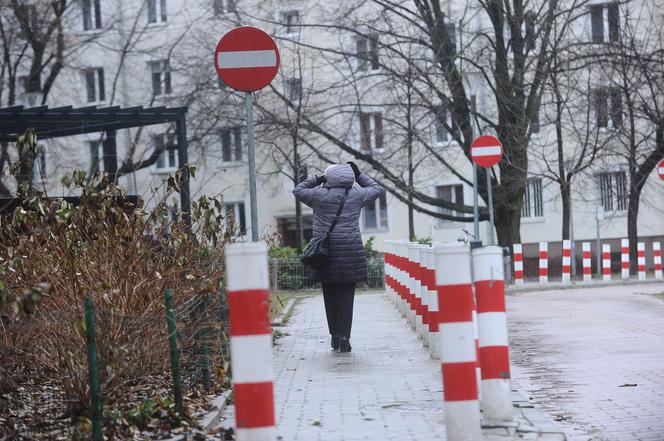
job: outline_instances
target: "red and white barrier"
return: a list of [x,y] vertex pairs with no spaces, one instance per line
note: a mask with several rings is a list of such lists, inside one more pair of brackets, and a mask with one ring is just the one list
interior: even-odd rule
[[569,283],[571,279],[571,240],[563,240],[562,253],[562,283]]
[[539,283],[548,283],[548,242],[539,242]]
[[588,282],[592,281],[591,264],[591,244],[588,242],[583,242],[582,247],[582,253],[583,275],[583,281]]
[[661,246],[660,242],[653,242],[653,255],[654,261],[655,279],[660,280],[662,279],[662,261]]
[[439,319],[440,321],[439,295],[436,286],[436,278],[435,274],[436,262],[435,254],[433,248],[431,247],[425,249],[426,263],[426,285],[428,289],[428,321],[429,349],[432,358],[440,359]]
[[621,239],[621,278],[624,280],[628,280],[630,275],[629,248],[629,239]]
[[411,294],[411,308],[409,312],[409,320],[412,328],[416,331],[417,335],[421,337],[422,324],[421,321],[421,300],[419,297],[420,289],[419,260],[419,250],[417,245],[409,242],[408,249],[408,255],[409,265],[408,272],[410,277],[408,286]]
[[515,285],[524,285],[523,261],[522,244],[513,244],[514,269],[514,273]]
[[274,378],[271,330],[269,312],[269,286],[267,249],[264,243],[238,243],[228,245],[226,249],[226,275],[229,307],[230,339],[233,391],[236,410],[236,433],[238,441],[272,441],[276,439],[273,382]]
[[482,439],[476,374],[476,351],[472,318],[473,292],[471,273],[470,249],[466,246],[461,244],[445,244],[434,247],[436,262],[436,283],[440,298],[440,342],[445,410],[447,441],[478,441]]
[[611,263],[610,244],[602,244],[602,267],[603,281],[611,281]]
[[481,368],[481,392],[480,401],[484,417],[490,420],[498,420],[509,421],[513,420],[510,379],[509,352],[504,287],[504,278],[501,248],[496,246],[482,247],[472,251],[474,283],[477,301],[479,336],[479,353]]
[[645,243],[640,241],[637,245],[637,258],[638,280],[645,280],[646,278],[645,252]]

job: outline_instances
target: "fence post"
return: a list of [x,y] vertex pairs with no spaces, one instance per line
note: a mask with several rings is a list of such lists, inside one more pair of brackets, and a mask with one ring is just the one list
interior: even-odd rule
[[102,409],[100,397],[100,387],[98,378],[97,363],[97,355],[95,335],[95,315],[93,302],[91,297],[85,297],[85,314],[87,351],[90,391],[90,403],[92,415],[92,422],[93,434],[92,439],[95,441],[103,441],[102,424]]
[[513,262],[514,268],[514,275],[515,285],[524,285],[523,259],[522,244],[514,244],[513,246],[514,264]]
[[592,272],[591,263],[591,247],[590,242],[582,242],[582,251],[583,273],[583,282],[592,282],[592,277],[591,270]]
[[168,289],[165,293],[165,300],[167,324],[168,335],[170,351],[170,356],[172,376],[174,397],[175,399],[175,410],[181,417],[183,414],[183,406],[182,387],[179,369],[179,354],[177,344],[177,331],[174,311],[173,296],[172,290]]
[[482,379],[480,400],[485,419],[493,420],[512,421],[513,415],[510,381],[509,349],[504,289],[504,279],[501,248],[496,246],[490,246],[472,250],[474,283],[477,299],[479,338],[479,349]]
[[629,239],[621,239],[621,278],[624,280],[628,280],[630,276],[629,248]]
[[269,290],[267,260],[267,249],[265,243],[233,243],[226,248],[226,278],[229,308],[231,339],[231,355],[233,390],[236,408],[236,428],[238,441],[273,441],[276,437],[276,430],[274,406],[272,337],[269,314]]
[[470,253],[469,247],[461,244],[443,244],[435,247],[436,263],[436,284],[440,301],[440,344],[445,410],[447,441],[477,441],[482,440],[476,372],[476,349],[473,323],[472,318],[473,294]]
[[603,281],[611,281],[611,255],[610,244],[602,244],[602,267]]
[[199,342],[201,345],[201,353],[203,365],[202,371],[203,381],[203,386],[204,390],[209,391],[211,388],[211,379],[209,357],[209,350],[207,338],[208,334],[208,294],[205,294],[199,308],[201,324],[199,331]]

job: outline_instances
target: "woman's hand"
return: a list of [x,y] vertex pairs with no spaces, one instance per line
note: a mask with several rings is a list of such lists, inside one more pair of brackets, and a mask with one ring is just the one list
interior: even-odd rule
[[350,161],[346,163],[351,166],[351,167],[354,173],[356,181],[360,174],[361,174],[358,167],[354,162]]
[[320,185],[326,182],[326,179],[324,175],[322,176],[316,176],[316,185]]

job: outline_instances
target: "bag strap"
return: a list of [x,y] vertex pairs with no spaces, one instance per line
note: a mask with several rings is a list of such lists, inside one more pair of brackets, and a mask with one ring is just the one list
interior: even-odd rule
[[336,214],[334,219],[329,228],[327,233],[328,237],[333,231],[338,221],[348,195],[350,188],[347,188],[346,191],[343,196]]

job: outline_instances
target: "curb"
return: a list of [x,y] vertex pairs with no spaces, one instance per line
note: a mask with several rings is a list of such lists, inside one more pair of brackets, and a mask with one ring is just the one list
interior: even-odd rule
[[[198,420],[201,432],[206,433],[218,425],[222,415],[226,410],[228,398],[232,394],[232,389],[229,389],[212,399],[212,404],[214,409],[206,414]],[[169,438],[162,438],[162,441],[185,441],[192,438],[192,433],[183,433]]]
[[285,326],[293,311],[296,302],[300,300],[299,298],[290,298],[287,302],[280,314],[273,319],[271,323],[271,327],[281,327]]
[[664,280],[648,279],[650,280],[619,280],[607,282],[600,281],[586,282],[572,282],[564,284],[561,283],[557,284],[539,284],[536,282],[517,287],[513,285],[505,287],[505,294],[511,295],[525,293],[541,291],[568,290],[574,289],[599,288],[617,286],[640,285],[650,285],[660,283],[664,283]]

